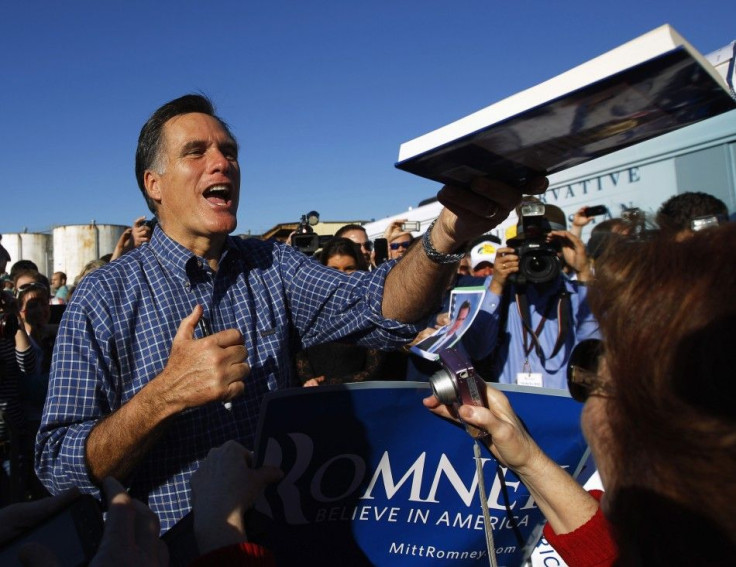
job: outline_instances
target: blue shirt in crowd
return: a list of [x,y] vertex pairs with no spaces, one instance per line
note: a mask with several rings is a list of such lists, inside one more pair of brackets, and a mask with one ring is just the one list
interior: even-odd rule
[[[493,352],[499,336],[508,331],[508,339],[496,354],[495,367],[501,370],[495,377],[497,382],[516,385],[519,374],[541,374],[542,383],[533,385],[556,389],[567,389],[566,374],[570,354],[575,345],[583,339],[600,337],[598,325],[587,304],[587,287],[561,274],[553,287],[544,288],[528,284],[526,291],[529,307],[532,330],[537,331],[543,318],[545,319],[538,336],[542,357],[532,345],[532,339],[528,331],[525,348],[523,325],[515,293],[519,290],[510,283],[506,329],[499,329],[502,316],[502,297],[490,292],[486,293],[480,311],[462,340],[462,345],[472,358],[478,360],[484,358]],[[560,290],[565,290],[569,295],[570,322],[567,330],[561,328],[558,299]],[[553,354],[558,337],[561,332],[565,335],[559,352]]]
[[131,495],[146,502],[160,518],[162,531],[167,530],[190,509],[189,479],[209,450],[232,438],[252,448],[261,400],[267,392],[296,385],[291,354],[299,348],[348,337],[365,347],[386,348],[398,346],[411,339],[419,329],[382,318],[381,309],[384,281],[392,262],[374,271],[347,275],[325,267],[285,244],[229,237],[216,272],[202,259],[172,240],[157,226],[150,242],[86,276],[74,293],[64,315],[57,337],[47,399],[36,445],[36,473],[52,494],[73,486],[97,495],[99,489],[91,482],[85,460],[85,441],[97,422],[123,405],[164,369],[180,322],[200,303],[213,332],[236,327],[243,335],[251,369],[243,395],[233,401],[230,409],[218,402],[184,411],[167,424],[163,436],[143,460],[129,482]]

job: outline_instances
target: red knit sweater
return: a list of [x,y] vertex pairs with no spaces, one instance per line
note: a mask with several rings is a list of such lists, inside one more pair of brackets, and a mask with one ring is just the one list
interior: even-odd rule
[[[589,521],[572,532],[560,535],[556,534],[548,524],[544,528],[544,536],[569,567],[609,567],[613,565],[617,557],[617,549],[611,535],[611,529],[599,506],[599,508]],[[590,494],[599,501],[604,493],[599,490],[591,490]]]

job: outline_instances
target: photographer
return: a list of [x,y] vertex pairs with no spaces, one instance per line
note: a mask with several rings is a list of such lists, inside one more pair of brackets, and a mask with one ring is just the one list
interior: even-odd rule
[[[565,388],[565,369],[572,347],[582,339],[597,336],[598,327],[587,305],[585,286],[591,275],[590,267],[583,243],[566,229],[564,212],[557,207],[527,199],[518,209],[517,237],[508,241],[509,246],[498,249],[490,289],[472,327],[463,337],[462,344],[474,361],[483,361],[484,377],[487,381],[560,389]],[[573,273],[572,278],[564,273],[564,265]]]
[[140,216],[134,220],[133,225],[125,230],[121,235],[112,254],[111,261],[118,258],[133,249],[145,243],[149,242],[154,227],[156,223],[156,218],[147,221],[145,216]]

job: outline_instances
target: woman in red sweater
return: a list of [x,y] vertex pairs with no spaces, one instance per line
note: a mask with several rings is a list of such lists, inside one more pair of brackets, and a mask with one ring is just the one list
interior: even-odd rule
[[[548,521],[544,534],[570,567],[610,565],[728,565],[736,555],[736,454],[736,383],[733,379],[736,357],[733,339],[736,322],[736,223],[701,231],[685,242],[676,242],[661,236],[648,241],[621,241],[612,244],[596,265],[596,280],[590,287],[589,302],[605,339],[599,344],[583,342],[572,355],[567,379],[573,398],[585,402],[581,422],[606,491],[602,496],[584,491],[571,476],[547,457],[530,437],[503,394],[488,386],[489,409],[462,405],[458,411],[464,421],[490,432],[488,447],[497,459],[515,472],[530,491]],[[440,416],[451,418],[447,408],[430,396],[424,404]]]

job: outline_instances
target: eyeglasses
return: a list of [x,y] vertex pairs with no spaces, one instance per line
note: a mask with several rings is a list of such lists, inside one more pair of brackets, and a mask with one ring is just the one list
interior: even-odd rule
[[406,242],[390,243],[389,245],[391,250],[397,251],[400,248],[408,249],[411,243],[412,242]]
[[603,353],[603,342],[598,339],[586,339],[577,344],[572,351],[567,368],[567,384],[571,397],[577,401],[583,403],[592,395],[600,395],[609,392],[608,384],[604,383],[599,374],[599,363]]
[[16,297],[18,297],[23,293],[36,289],[37,290],[42,290],[48,292],[49,290],[47,286],[40,282],[29,282],[18,287],[15,291]]
[[354,243],[357,249],[358,248],[362,248],[369,252],[373,250],[373,242],[369,240],[368,241],[361,243]]

